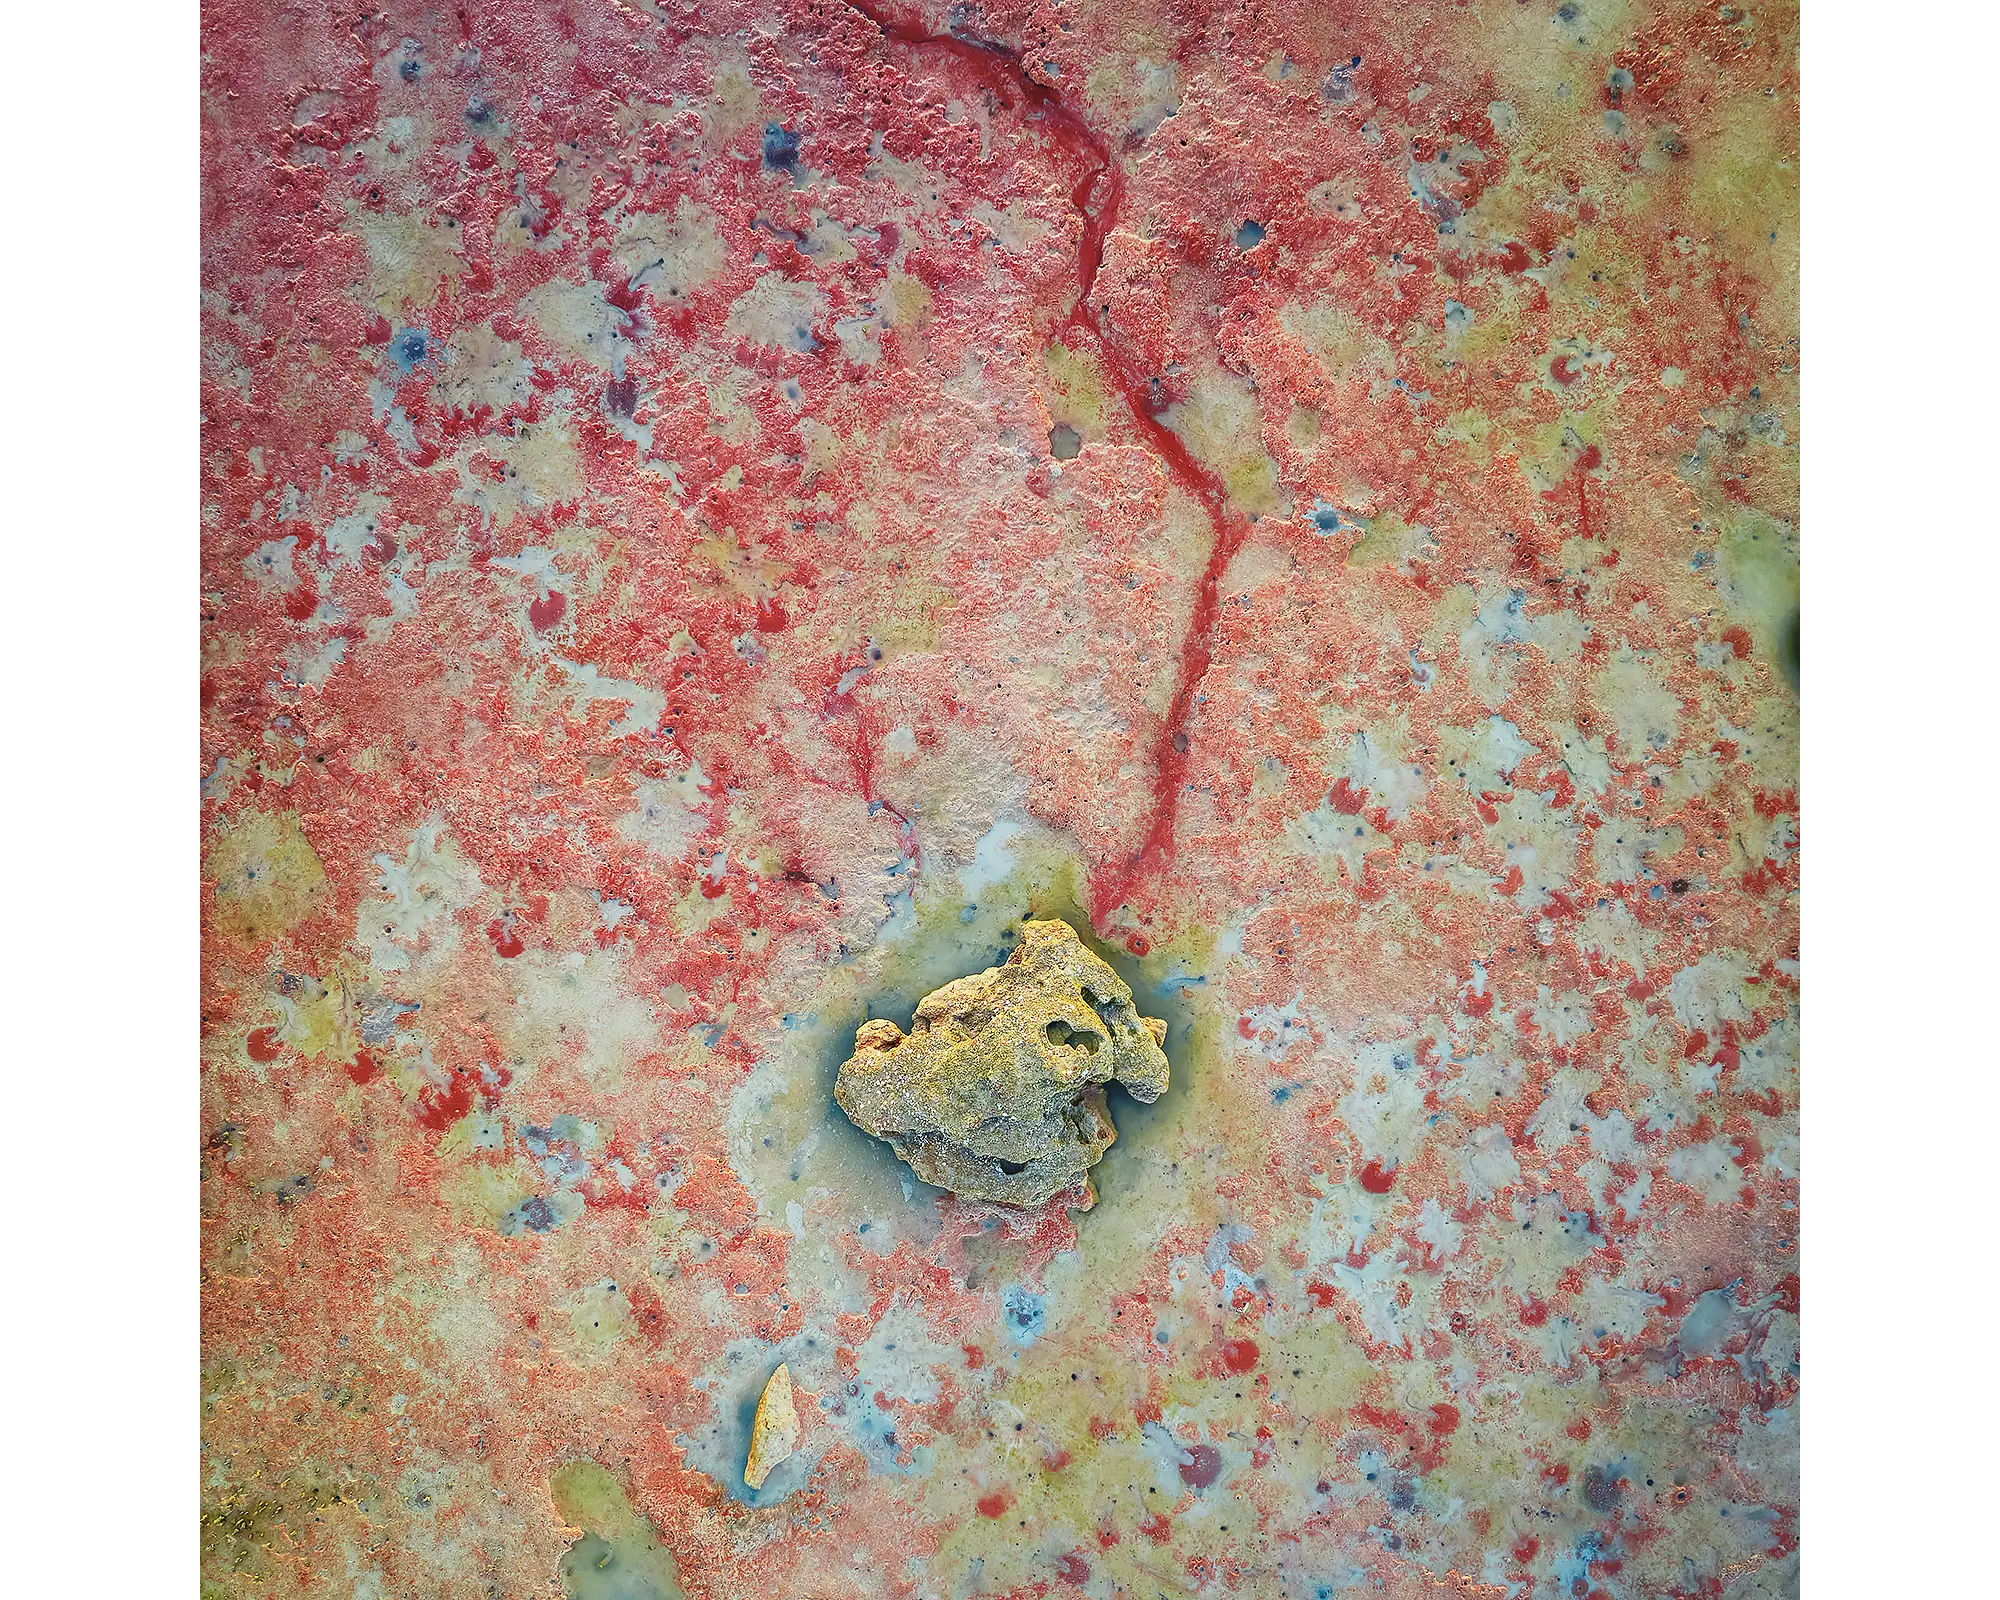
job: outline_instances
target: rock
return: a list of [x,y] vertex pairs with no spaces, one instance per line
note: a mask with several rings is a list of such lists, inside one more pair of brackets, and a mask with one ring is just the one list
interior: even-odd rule
[[772,1374],[761,1395],[754,1418],[744,1477],[745,1484],[753,1490],[761,1488],[773,1469],[794,1453],[801,1434],[788,1365],[781,1363]]
[[1019,945],[1004,965],[951,982],[922,999],[907,1037],[891,1020],[870,1020],[857,1033],[854,1054],[839,1068],[834,1095],[854,1123],[889,1142],[920,1178],[963,1196],[1028,1208],[1079,1185],[1089,1194],[1088,1172],[1116,1137],[1103,1086],[1115,1078],[1138,1100],[1152,1102],[1168,1088],[1164,1021],[1139,1016],[1129,987],[1061,921],[1028,921]]

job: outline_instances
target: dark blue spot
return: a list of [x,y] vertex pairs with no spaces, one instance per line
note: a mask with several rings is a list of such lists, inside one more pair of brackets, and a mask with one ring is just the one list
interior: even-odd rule
[[765,167],[797,175],[801,134],[774,123],[766,123],[762,139],[762,160]]

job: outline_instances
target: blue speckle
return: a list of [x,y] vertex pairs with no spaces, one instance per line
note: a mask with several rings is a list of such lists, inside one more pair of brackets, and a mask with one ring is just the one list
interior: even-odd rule
[[1027,1345],[1034,1343],[1043,1333],[1046,1323],[1045,1298],[1017,1285],[1008,1287],[1003,1298],[1004,1318],[1009,1336],[1017,1343]]
[[856,1408],[851,1414],[851,1429],[871,1472],[901,1476],[922,1475],[929,1471],[933,1452],[928,1446],[917,1446],[912,1451],[912,1459],[907,1465],[900,1462],[895,1419],[872,1406]]
[[524,1231],[535,1233],[548,1233],[556,1226],[556,1219],[553,1209],[548,1200],[540,1196],[532,1196],[518,1205],[502,1220],[499,1231],[505,1236],[517,1236]]
[[960,911],[959,918],[961,924],[969,924],[976,920],[978,911],[977,904],[968,904]]
[[397,332],[390,341],[388,351],[390,361],[403,375],[408,376],[429,359],[431,352],[429,337],[425,330],[418,328],[407,328]]
[[1307,521],[1319,536],[1326,537],[1338,532],[1342,526],[1343,518],[1338,508],[1323,500],[1317,500],[1307,516]]

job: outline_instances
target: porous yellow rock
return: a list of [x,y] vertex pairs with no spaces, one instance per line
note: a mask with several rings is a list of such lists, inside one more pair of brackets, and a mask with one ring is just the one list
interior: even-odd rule
[[835,1097],[854,1123],[887,1141],[923,1180],[964,1196],[1027,1207],[1076,1187],[1116,1137],[1103,1086],[1115,1078],[1139,1101],[1153,1102],[1169,1085],[1163,1020],[1139,1016],[1130,988],[1061,921],[1029,921],[1006,964],[951,982],[921,1000],[908,1036],[886,1018],[865,1022],[836,1080]]
[[743,1481],[752,1489],[760,1489],[773,1469],[795,1452],[800,1434],[800,1427],[788,1365],[781,1363],[770,1377],[760,1397],[754,1419]]

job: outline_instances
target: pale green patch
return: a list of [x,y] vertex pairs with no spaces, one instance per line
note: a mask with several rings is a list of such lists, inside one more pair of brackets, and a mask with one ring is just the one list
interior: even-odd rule
[[557,1469],[550,1481],[556,1511],[568,1525],[582,1529],[582,1535],[560,1560],[559,1573],[568,1600],[684,1600],[673,1555],[660,1541],[654,1527],[633,1510],[627,1494],[611,1473],[593,1461],[574,1461]]

